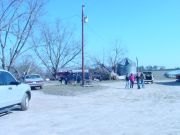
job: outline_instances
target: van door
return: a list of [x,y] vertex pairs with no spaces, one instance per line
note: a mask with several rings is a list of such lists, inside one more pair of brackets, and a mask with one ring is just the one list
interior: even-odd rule
[[0,71],[0,108],[6,107],[10,105],[9,103],[10,99],[10,97],[8,87],[5,82],[3,74],[3,71]]
[[9,104],[13,105],[19,103],[20,103],[21,97],[22,97],[21,94],[22,93],[17,81],[9,72],[3,72],[3,75],[5,83],[7,87],[8,91],[7,93],[9,98],[10,98],[8,101]]

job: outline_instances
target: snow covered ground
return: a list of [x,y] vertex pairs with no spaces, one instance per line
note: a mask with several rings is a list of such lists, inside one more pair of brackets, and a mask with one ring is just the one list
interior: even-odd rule
[[163,82],[158,84],[146,85],[146,88],[138,90],[136,85],[134,89],[124,89],[124,82],[113,82],[111,83],[102,83],[103,86],[108,86],[108,88],[94,92],[75,96],[56,96],[44,94],[40,91],[33,91],[32,96],[31,107],[27,112],[15,111],[11,113],[0,117],[0,135],[180,135],[180,84],[168,82]]

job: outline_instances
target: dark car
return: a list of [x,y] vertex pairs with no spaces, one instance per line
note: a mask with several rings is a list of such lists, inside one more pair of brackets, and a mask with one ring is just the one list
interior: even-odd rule
[[177,74],[176,77],[177,81],[179,81],[180,83],[180,74]]
[[144,76],[144,82],[147,83],[153,83],[154,81],[153,73],[149,71],[145,71],[147,72],[143,72]]
[[[66,84],[67,85],[69,83],[80,83],[82,80],[82,72],[78,71],[80,72],[74,71],[75,72],[71,71],[67,71],[63,72],[58,72],[57,75],[58,79],[62,84]],[[85,78],[85,81],[89,81],[90,80],[90,76],[89,72],[85,72],[84,74]]]

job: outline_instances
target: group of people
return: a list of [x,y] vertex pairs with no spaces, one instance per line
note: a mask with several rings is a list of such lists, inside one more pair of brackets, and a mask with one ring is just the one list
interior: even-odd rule
[[125,77],[126,81],[126,85],[125,88],[133,88],[134,87],[135,79],[137,83],[137,88],[140,89],[145,87],[144,81],[145,77],[143,73],[141,72],[142,73],[137,73],[135,76],[132,72],[129,76],[129,74],[126,74],[126,79]]

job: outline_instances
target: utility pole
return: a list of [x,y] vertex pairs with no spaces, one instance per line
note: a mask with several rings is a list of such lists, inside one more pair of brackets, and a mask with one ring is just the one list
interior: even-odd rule
[[84,70],[85,70],[84,63],[84,23],[87,23],[88,21],[87,16],[84,16],[84,8],[85,6],[83,1],[82,4],[82,86],[84,86],[85,77]]
[[136,57],[137,69],[136,68],[137,74],[139,72],[138,67],[139,69],[138,65],[139,63],[138,62],[138,58]]
[[85,77],[84,72],[84,8],[85,6],[83,2],[82,7],[82,86],[84,86],[84,81]]

